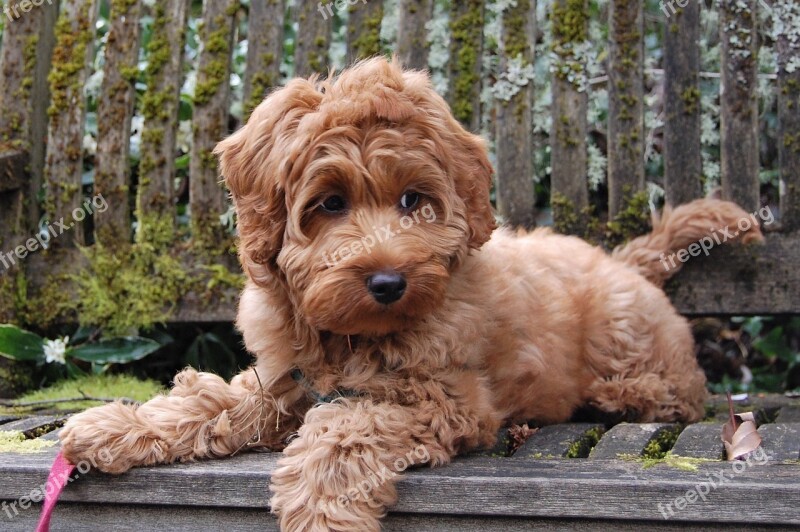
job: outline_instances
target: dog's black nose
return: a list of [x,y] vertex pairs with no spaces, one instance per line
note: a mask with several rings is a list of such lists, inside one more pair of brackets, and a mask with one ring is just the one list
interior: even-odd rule
[[388,305],[397,301],[402,297],[407,286],[407,283],[404,276],[393,271],[381,272],[374,274],[367,279],[367,288],[376,301],[382,304]]

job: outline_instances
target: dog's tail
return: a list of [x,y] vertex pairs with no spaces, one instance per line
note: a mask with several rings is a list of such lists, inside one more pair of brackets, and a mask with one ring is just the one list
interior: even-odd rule
[[712,247],[733,241],[747,242],[763,240],[759,219],[770,224],[774,219],[768,207],[750,215],[733,202],[707,198],[696,200],[676,208],[665,207],[660,217],[654,212],[652,219],[653,229],[651,233],[639,237],[613,250],[612,256],[634,268],[655,285],[661,286],[680,269],[689,256],[707,255]]

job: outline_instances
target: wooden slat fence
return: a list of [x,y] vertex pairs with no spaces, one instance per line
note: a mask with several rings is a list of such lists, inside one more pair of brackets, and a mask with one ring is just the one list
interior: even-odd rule
[[[16,249],[59,219],[69,220],[94,194],[102,194],[111,207],[76,223],[68,235],[50,240],[49,248],[0,269],[0,321],[31,319],[30,309],[19,308],[24,298],[52,310],[53,318],[72,296],[70,277],[93,261],[83,245],[141,258],[143,246],[171,256],[188,269],[171,320],[232,320],[238,281],[231,236],[218,220],[229,210],[211,149],[237,125],[230,112],[233,51],[240,40],[248,39],[242,109],[243,117],[287,75],[328,75],[334,30],[345,23],[346,61],[394,51],[411,67],[426,68],[431,47],[427,39],[436,1],[370,0],[338,9],[337,4],[303,0],[199,1],[182,0],[107,2],[99,0],[64,0],[36,7],[5,23],[0,60],[0,247],[8,263]],[[532,226],[536,217],[534,182],[548,176],[534,176],[533,88],[549,83],[552,89],[549,188],[555,228],[583,236],[596,220],[587,183],[588,93],[598,87],[609,89],[607,207],[612,224],[645,204],[645,20],[660,16],[664,39],[664,182],[667,201],[675,205],[702,196],[699,33],[701,2],[690,2],[683,9],[666,0],[658,13],[646,12],[642,0],[612,0],[603,12],[609,23],[605,81],[589,80],[590,16],[588,0],[518,0],[498,15],[493,1],[471,0],[449,3],[449,51],[447,95],[456,116],[472,131],[488,130],[494,142],[498,173],[496,197],[500,213],[514,225]],[[780,179],[779,222],[763,248],[744,250],[715,250],[713,259],[694,259],[668,290],[683,313],[776,313],[800,311],[800,275],[797,270],[800,217],[800,59],[797,4],[789,0],[721,0],[711,8],[719,11],[721,51],[721,194],[752,212],[763,206],[759,190],[759,114],[756,86],[760,10],[771,9],[776,38]],[[97,112],[98,135],[93,187],[84,183],[85,86],[99,63],[104,71]],[[176,167],[181,88],[191,59],[196,67],[188,180]],[[532,67],[537,52],[551,54],[550,73],[501,91],[506,69]],[[94,60],[94,26],[101,5],[111,10],[103,63]],[[132,116],[143,116],[139,165],[132,171],[128,162]],[[197,55],[187,59],[186,22],[192,10],[201,17]],[[492,13],[502,18],[500,43],[491,43],[483,30]],[[484,50],[495,49],[501,74],[485,72]],[[397,42],[384,42],[381,30],[386,19],[398,25]],[[151,257],[148,282],[159,282],[164,265]],[[545,31],[550,31],[550,50],[536,47]],[[152,19],[146,40],[139,22],[143,16]],[[188,193],[188,212],[179,212],[175,204]],[[537,28],[536,6],[549,20]],[[482,94],[491,84],[491,106]],[[148,60],[142,73],[137,66],[141,56]],[[136,81],[146,88],[137,98]]]

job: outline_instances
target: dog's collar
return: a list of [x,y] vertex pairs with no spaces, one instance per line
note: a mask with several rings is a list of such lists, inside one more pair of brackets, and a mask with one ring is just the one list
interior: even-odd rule
[[328,404],[339,398],[358,397],[362,394],[358,392],[350,389],[337,389],[332,393],[327,395],[323,395],[317,392],[299,368],[294,368],[290,374],[293,380],[299,384],[316,404]]

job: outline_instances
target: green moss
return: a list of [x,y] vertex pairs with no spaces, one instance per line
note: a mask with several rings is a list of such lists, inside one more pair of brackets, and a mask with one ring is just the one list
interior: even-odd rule
[[685,114],[697,114],[700,110],[701,92],[698,87],[688,87],[681,93],[681,100],[683,101]]
[[555,230],[561,234],[582,236],[586,236],[588,230],[591,225],[591,211],[590,207],[578,209],[574,203],[564,195],[558,192],[553,192],[551,196],[551,205],[553,216],[553,225]]
[[265,97],[270,89],[278,84],[278,71],[275,67],[276,59],[275,55],[271,53],[266,53],[261,55],[260,60],[260,64],[257,72],[253,73],[251,81],[250,95],[244,107],[245,121],[247,120],[252,112]]
[[473,99],[476,91],[480,84],[480,73],[479,69],[480,53],[480,45],[483,34],[484,19],[483,14],[483,2],[476,0],[464,0],[467,7],[464,13],[459,13],[457,3],[453,4],[453,15],[451,21],[451,49],[454,55],[451,76],[453,80],[453,112],[457,119],[468,125],[473,119],[473,114],[479,111],[473,107]]
[[25,435],[19,431],[0,431],[0,453],[31,454],[40,453],[56,445],[56,441],[36,439],[27,439]]
[[604,429],[601,427],[594,427],[585,432],[578,440],[572,443],[565,456],[567,458],[586,458],[594,447],[595,447],[604,433]]
[[74,27],[68,12],[64,10],[61,14],[55,28],[56,40],[52,58],[52,66],[48,78],[50,89],[51,103],[48,112],[52,120],[69,108],[75,105],[71,100],[71,95],[79,95],[77,105],[83,106],[81,74],[86,67],[87,55],[89,48],[92,44],[93,34],[92,19],[90,15],[91,3],[87,3],[76,19]]
[[[18,322],[24,325],[34,325],[39,328],[45,329],[62,322],[73,320],[76,316],[74,302],[71,297],[64,297],[70,293],[70,279],[68,275],[60,274],[49,274],[44,279],[43,283],[34,290],[31,290],[26,286],[19,289],[24,295],[18,299],[17,309],[18,313]],[[59,262],[58,250],[48,258],[53,265]]]
[[528,27],[527,17],[530,10],[530,0],[518,0],[516,7],[509,7],[504,13],[503,19],[504,33],[504,52],[507,58],[514,58],[521,55],[525,58],[529,53],[531,36],[529,36],[527,31]]
[[33,378],[35,369],[32,363],[19,362],[0,357],[0,397],[16,397],[18,394],[33,388],[35,384]]
[[[353,50],[355,51],[357,58],[365,58],[379,54],[381,50],[380,35],[383,16],[383,9],[381,6],[372,16],[364,19],[363,24],[363,28],[358,37],[353,43]],[[350,31],[355,32],[356,28],[351,28]]]
[[642,469],[647,469],[658,465],[662,465],[688,472],[698,472],[698,465],[706,463],[716,463],[720,461],[718,460],[684,457],[676,455],[668,451],[665,455],[659,458],[647,458],[642,456],[638,456],[630,454],[618,454],[617,457],[622,460],[638,462],[642,463]]
[[232,27],[229,20],[221,15],[214,20],[214,24],[218,29],[206,35],[204,31],[201,31],[201,38],[204,44],[204,52],[209,58],[207,62],[200,70],[198,74],[198,82],[195,89],[194,101],[196,105],[204,105],[211,101],[218,91],[228,80],[230,53],[230,43]]
[[651,229],[650,222],[650,212],[649,197],[646,191],[642,191],[632,194],[630,187],[626,185],[623,189],[623,196],[621,208],[613,220],[609,221],[606,228],[606,243],[609,248],[613,248],[647,232]]
[[243,274],[232,272],[225,266],[221,264],[214,264],[201,267],[209,273],[209,277],[206,286],[206,290],[211,291],[221,288],[233,288],[239,291],[243,289],[245,284],[245,278]]
[[654,438],[649,441],[642,453],[643,458],[647,460],[659,460],[665,458],[674,445],[682,430],[680,426],[667,428],[658,432]]
[[186,290],[186,274],[180,261],[171,255],[167,247],[149,242],[142,242],[132,246],[120,246],[109,248],[99,244],[82,250],[89,263],[89,267],[70,277],[76,286],[77,298],[76,305],[81,325],[102,327],[108,336],[120,336],[127,335],[140,328],[148,328],[169,318],[174,307]]
[[[165,391],[159,383],[151,380],[140,380],[128,375],[114,375],[105,374],[83,376],[78,378],[61,381],[49,387],[26,394],[18,398],[15,402],[23,403],[76,398],[86,396],[105,399],[125,398],[140,402],[144,402]],[[65,403],[54,403],[53,408],[57,410],[69,411],[80,410],[105,404],[97,401],[78,401]]]
[[573,85],[580,90],[584,90],[585,74],[585,58],[580,56],[577,49],[588,40],[588,28],[589,12],[585,0],[562,0],[553,4],[551,14],[552,32],[553,34],[551,48],[557,59],[554,63],[552,70],[557,77],[562,80],[572,80]]

